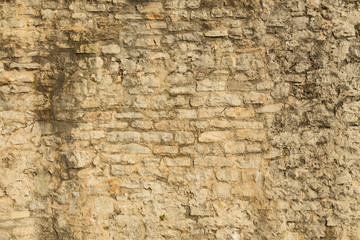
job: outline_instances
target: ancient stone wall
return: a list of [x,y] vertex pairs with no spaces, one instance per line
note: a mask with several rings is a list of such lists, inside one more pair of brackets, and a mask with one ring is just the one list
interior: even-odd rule
[[0,0],[0,240],[163,240],[167,239],[276,240],[333,239],[360,240],[360,2],[353,0],[75,0]]

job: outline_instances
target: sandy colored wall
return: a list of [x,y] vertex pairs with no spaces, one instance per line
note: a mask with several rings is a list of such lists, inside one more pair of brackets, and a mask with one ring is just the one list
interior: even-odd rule
[[0,0],[0,240],[163,240],[168,239],[275,240],[333,239],[360,240],[360,40],[360,4],[354,0],[156,0],[104,0],[82,1]]

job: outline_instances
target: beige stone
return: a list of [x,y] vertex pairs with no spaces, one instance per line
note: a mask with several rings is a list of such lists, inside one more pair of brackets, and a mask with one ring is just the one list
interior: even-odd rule
[[239,119],[243,119],[250,118],[255,116],[255,113],[253,109],[249,108],[246,108],[236,107],[234,108],[227,108],[225,111],[225,115],[229,117]]
[[112,198],[104,196],[99,196],[101,197],[96,197],[94,200],[94,209],[96,214],[103,215],[112,214],[114,210],[114,203]]
[[190,158],[186,157],[179,157],[177,158],[164,158],[164,161],[165,165],[170,167],[175,166],[191,166],[192,164],[192,160]]
[[210,131],[212,132],[207,132],[200,134],[199,138],[199,142],[215,142],[224,141],[228,139],[232,136],[232,133],[228,131]]
[[203,157],[199,157],[194,159],[194,165],[205,166],[232,166],[235,161],[235,159],[233,158],[229,158],[217,156],[205,156]]

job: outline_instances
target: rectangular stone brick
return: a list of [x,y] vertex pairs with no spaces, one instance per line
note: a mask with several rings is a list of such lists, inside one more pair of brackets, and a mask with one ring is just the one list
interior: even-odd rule
[[12,69],[21,69],[19,70],[23,69],[30,70],[40,69],[42,66],[41,64],[37,63],[18,63],[12,62],[11,64],[10,62],[9,68]]
[[[134,46],[137,47],[145,47],[160,46],[161,44],[161,38],[160,36],[156,36],[154,37],[145,37],[137,38],[135,41]],[[158,86],[158,78],[153,80],[156,80],[157,82],[149,82],[147,79],[147,85],[144,84],[144,86],[150,86],[154,87]],[[164,16],[162,15],[157,15],[162,18]],[[150,14],[147,16],[153,16],[155,15]],[[151,78],[149,79],[153,79],[151,74]],[[154,29],[153,32],[155,31]],[[141,81],[143,81],[142,79]],[[154,84],[156,85],[153,85]]]
[[269,90],[273,88],[274,86],[274,82],[270,81],[265,81],[258,83],[256,86],[256,90],[260,91],[263,90]]
[[211,148],[206,144],[194,144],[189,146],[183,147],[180,149],[180,153],[183,154],[197,155],[210,154],[211,152]]
[[118,179],[120,180],[118,181],[119,187],[122,187],[130,189],[140,189],[141,187],[141,181],[137,178],[130,178],[126,176],[126,177],[119,176]]
[[235,158],[230,158],[218,156],[203,156],[205,157],[201,157],[195,158],[194,163],[194,165],[205,166],[232,166],[235,161]]
[[232,121],[224,120],[211,120],[207,123],[209,123],[209,126],[219,128],[231,128],[233,127],[233,123]]
[[172,146],[156,145],[158,146],[154,146],[153,150],[154,154],[176,154],[178,151],[178,147],[176,146]]
[[247,144],[246,147],[246,152],[257,153],[262,152],[263,150],[262,145],[259,143],[254,143],[252,144]]
[[127,131],[121,132],[123,131],[117,131],[115,132],[111,132],[107,134],[107,137],[108,141],[113,142],[139,142],[141,138],[141,133],[137,132]]
[[122,14],[115,14],[115,19],[128,20],[138,20],[143,19],[142,15],[140,14],[126,14],[120,13]]
[[156,177],[163,178],[163,179],[167,178],[167,171],[166,173],[159,169],[158,166],[160,165],[152,166],[147,166],[143,165],[146,167],[139,167],[137,168],[137,172],[139,175],[140,176],[144,176],[153,178]]
[[119,165],[112,165],[111,167],[111,171],[110,171],[112,175],[116,176],[120,176],[129,175],[135,170],[133,166]]
[[116,112],[115,117],[120,119],[124,118],[135,119],[143,118],[145,116],[141,113],[137,112],[125,112],[123,113],[117,113]]
[[143,133],[142,134],[142,139],[147,142],[168,142],[173,140],[173,135],[172,133],[160,132],[145,132]]
[[221,181],[241,181],[241,174],[238,169],[230,168],[223,168],[216,170],[216,178]]
[[255,113],[253,109],[251,108],[244,108],[238,107],[235,107],[231,108],[227,108],[225,111],[225,115],[232,118],[239,119],[243,119],[250,118],[255,116]]
[[212,31],[208,31],[204,33],[205,36],[210,37],[223,37],[228,36],[228,30],[210,30]]
[[232,136],[232,133],[229,131],[210,131],[212,132],[207,132],[200,134],[199,138],[199,142],[215,142],[224,141],[228,139]]
[[208,169],[193,167],[186,169],[185,177],[189,182],[198,181],[204,181],[213,179],[213,171],[212,169]]
[[26,83],[30,83],[34,82],[34,73],[35,71],[18,70],[6,71],[1,72],[2,67],[0,65],[0,83],[7,84],[12,83],[10,82]]
[[248,129],[242,129],[236,131],[236,135],[237,139],[243,140],[256,141],[265,141],[266,139],[266,132],[262,130]]
[[152,129],[153,126],[152,121],[146,121],[136,120],[131,122],[131,127],[136,128],[147,130]]
[[170,131],[183,130],[185,129],[187,125],[188,124],[183,121],[179,120],[163,120],[156,123],[155,124],[154,123],[155,129],[162,131]]
[[176,34],[176,38],[181,41],[199,42],[202,40],[203,36],[204,36],[202,32],[193,32],[189,33],[182,33]]
[[160,165],[160,160],[162,159],[158,158],[144,158],[142,161],[143,165],[147,167],[156,167]]
[[224,182],[215,182],[212,187],[213,193],[216,197],[220,198],[225,199],[229,198],[231,195],[231,188],[229,184]]
[[136,6],[137,10],[141,13],[159,13],[163,11],[163,6],[161,2],[152,2],[146,3],[145,1],[145,3],[137,5]]
[[151,152],[149,148],[138,144],[132,143],[128,144],[118,145],[106,145],[104,149],[105,152],[121,153],[134,154],[147,154]]
[[165,21],[161,21],[153,22],[151,21],[149,24],[150,27],[154,29],[166,29],[167,27],[167,23]]
[[217,79],[212,80],[206,79],[207,80],[198,81],[196,86],[196,90],[199,91],[221,91],[226,90],[226,82],[224,81],[217,81]]
[[145,76],[140,76],[140,81],[141,85],[149,87],[159,87],[160,83],[160,79],[154,75],[143,75]]
[[192,107],[196,107],[203,106],[206,104],[207,100],[207,95],[202,96],[198,96],[198,95],[194,97],[191,97],[190,100],[190,104]]
[[191,122],[190,125],[191,127],[195,127],[196,129],[203,130],[207,130],[209,127],[209,123],[206,121],[193,121],[195,122]]
[[248,155],[240,157],[237,158],[238,167],[242,169],[258,169],[260,168],[263,157],[261,155],[255,154],[251,154],[249,155]]
[[238,121],[234,121],[232,124],[232,126],[236,128],[249,129],[260,129],[264,128],[264,127],[263,123],[259,122],[248,122]]
[[184,171],[184,169],[171,169],[169,172],[168,177],[168,181],[171,182],[185,182]]
[[201,0],[189,0],[186,2],[186,6],[192,9],[194,9],[199,8],[201,4]]
[[113,213],[114,209],[114,203],[112,198],[111,197],[103,196],[99,196],[94,199],[94,207],[95,213],[101,215],[105,215]]
[[224,142],[222,145],[223,148],[225,153],[236,154],[244,153],[245,151],[245,144],[243,142],[239,142],[229,141],[228,142]]
[[176,133],[175,137],[175,141],[179,143],[180,144],[189,144],[194,143],[195,139],[195,137],[193,133],[191,132],[180,132]]
[[162,111],[156,110],[158,111],[146,111],[146,116],[150,118],[169,118],[174,116],[173,112],[166,111]]
[[110,123],[99,124],[98,127],[101,128],[116,129],[117,129],[117,130],[126,128],[128,125],[128,123],[126,122],[108,122]]
[[101,49],[102,53],[107,54],[119,54],[120,52],[120,46],[116,44],[112,44],[103,46],[102,47]]
[[283,106],[283,104],[273,104],[271,105],[266,105],[256,110],[259,113],[273,113],[280,112],[282,110]]
[[214,108],[199,108],[198,111],[198,118],[211,118],[216,116],[220,116],[222,113],[224,109],[224,107],[218,107]]
[[240,94],[222,93],[211,93],[209,97],[209,98],[208,102],[210,106],[242,106],[243,104],[243,99],[241,95]]
[[168,27],[169,31],[174,31],[172,32],[179,31],[196,31],[200,30],[201,26],[200,27],[199,23],[195,22],[177,21],[177,22],[170,23]]
[[164,158],[164,161],[165,165],[170,167],[177,166],[191,166],[192,164],[192,160],[190,158],[186,157],[178,157],[176,158]]
[[269,94],[260,93],[256,92],[251,92],[247,94],[246,94],[244,98],[244,102],[246,103],[250,103],[263,104],[270,103],[272,100]]
[[104,161],[111,163],[126,164],[135,164],[141,160],[142,156],[138,154],[131,155],[127,154],[110,154],[102,153],[101,155],[101,159]]
[[179,118],[184,119],[193,119],[197,117],[197,111],[193,109],[179,109],[177,110],[178,116]]
[[23,112],[15,111],[3,111],[1,112],[0,113],[0,119],[7,120],[12,120],[16,122],[24,122],[25,120],[25,114]]
[[239,81],[233,80],[229,82],[228,83],[227,89],[231,91],[239,91],[248,92],[254,89],[254,85],[252,81]]
[[80,132],[76,134],[73,135],[80,137],[79,138],[79,139],[84,140],[100,139],[105,137],[105,132],[103,131],[89,131],[85,132]]
[[198,10],[196,11],[191,11],[190,15],[190,19],[196,19],[205,20],[209,20],[210,15],[209,15],[208,11],[204,10]]
[[[84,131],[88,131],[93,130],[93,123],[79,123],[78,126],[78,130]],[[51,126],[50,124],[47,125]]]
[[169,92],[172,94],[176,95],[181,94],[191,95],[195,94],[195,90],[193,86],[184,86],[180,87],[172,87]]
[[258,196],[260,189],[257,188],[253,185],[255,184],[250,184],[246,182],[238,186],[236,186],[232,189],[232,193],[236,196],[241,197],[254,197]]

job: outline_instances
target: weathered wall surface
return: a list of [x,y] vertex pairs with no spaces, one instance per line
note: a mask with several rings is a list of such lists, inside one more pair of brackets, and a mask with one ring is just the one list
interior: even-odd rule
[[104,0],[82,1],[0,0],[0,240],[35,239],[94,240],[109,239],[283,239],[288,240],[325,239],[360,240],[360,40],[360,4],[355,0],[156,0]]

